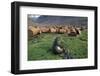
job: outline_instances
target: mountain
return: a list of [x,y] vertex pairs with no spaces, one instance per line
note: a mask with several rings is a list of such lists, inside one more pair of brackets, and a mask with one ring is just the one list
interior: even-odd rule
[[[31,23],[36,23],[43,24],[62,24],[60,25],[64,24],[77,25],[87,26],[88,20],[88,18],[86,17],[81,17],[67,16],[56,16],[44,15],[40,15],[42,16],[38,17],[35,21],[34,18],[31,18],[31,22],[32,21]],[[30,20],[29,19],[29,21],[30,21]]]

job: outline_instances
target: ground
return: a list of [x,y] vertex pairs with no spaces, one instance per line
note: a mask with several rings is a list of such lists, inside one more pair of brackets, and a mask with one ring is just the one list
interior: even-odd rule
[[29,61],[34,60],[53,60],[62,59],[62,57],[58,55],[53,54],[52,50],[52,46],[55,38],[59,36],[62,38],[63,42],[65,48],[68,49],[74,60],[75,59],[80,59],[87,58],[88,56],[88,54],[87,45],[88,47],[87,42],[88,42],[87,39],[88,39],[87,36],[87,31],[82,31],[81,35],[80,35],[76,37],[70,37],[66,35],[68,34],[62,34],[48,33],[43,33],[39,35],[28,40],[28,59]]

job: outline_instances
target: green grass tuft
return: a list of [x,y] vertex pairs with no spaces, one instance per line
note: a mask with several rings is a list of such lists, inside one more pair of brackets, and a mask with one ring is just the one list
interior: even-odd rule
[[84,31],[81,33],[82,34],[76,37],[70,37],[66,35],[68,34],[60,34],[46,33],[41,34],[36,37],[34,37],[30,40],[28,40],[28,58],[29,62],[31,60],[53,60],[62,59],[62,57],[58,55],[53,54],[52,49],[53,42],[56,37],[60,36],[62,38],[63,44],[66,49],[69,49],[70,54],[72,55],[74,59],[78,59],[87,58],[88,52],[87,45],[88,47],[87,43],[88,39],[87,41],[88,37],[87,39],[87,33],[88,32]]

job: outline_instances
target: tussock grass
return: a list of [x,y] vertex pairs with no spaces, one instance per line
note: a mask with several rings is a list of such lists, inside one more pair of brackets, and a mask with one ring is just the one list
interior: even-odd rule
[[63,58],[58,55],[53,54],[52,50],[52,46],[55,38],[59,36],[59,38],[60,36],[63,42],[64,47],[69,50],[70,54],[72,55],[74,59],[78,59],[87,58],[88,56],[87,57],[88,53],[88,49],[87,51],[88,47],[87,49],[88,44],[86,43],[88,42],[87,38],[88,40],[87,35],[87,31],[82,31],[81,35],[74,37],[70,37],[66,35],[68,34],[61,34],[49,33],[45,33],[41,34],[36,37],[31,38],[31,40],[28,40],[28,58],[29,62],[31,60],[54,60],[61,59]]

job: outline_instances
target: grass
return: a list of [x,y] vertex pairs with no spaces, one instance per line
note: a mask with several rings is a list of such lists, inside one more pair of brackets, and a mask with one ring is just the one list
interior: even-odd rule
[[52,50],[51,49],[55,38],[59,36],[62,38],[63,44],[65,48],[69,49],[70,53],[73,57],[74,59],[78,59],[87,58],[88,53],[87,46],[88,46],[87,43],[87,33],[86,31],[82,31],[81,35],[80,35],[76,37],[70,37],[65,34],[60,34],[46,33],[41,34],[36,37],[34,37],[30,40],[28,40],[28,58],[29,62],[31,60],[54,60],[61,59],[63,58],[58,55],[53,54]]

